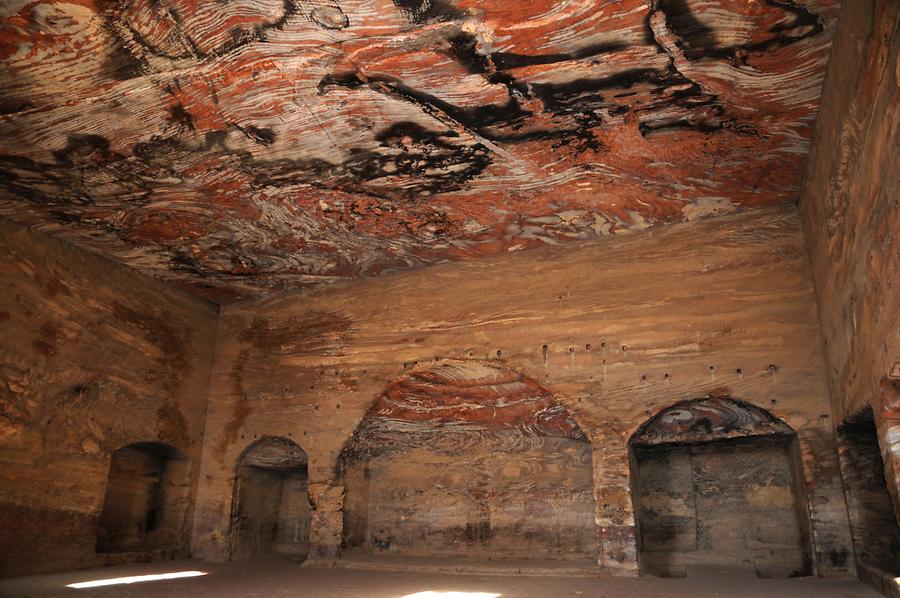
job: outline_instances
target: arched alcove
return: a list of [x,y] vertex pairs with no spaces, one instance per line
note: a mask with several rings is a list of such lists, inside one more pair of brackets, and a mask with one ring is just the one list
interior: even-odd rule
[[810,574],[808,523],[796,435],[786,423],[754,405],[728,398],[716,397],[683,401],[668,408],[649,419],[629,441],[634,505],[639,538],[640,562],[642,573],[665,576],[685,576],[706,567],[752,567],[759,577],[784,577]]
[[97,552],[136,551],[177,547],[181,537],[190,494],[189,462],[179,451],[165,444],[153,442],[140,442],[120,448],[112,454],[105,496],[100,518],[96,546]]
[[900,577],[900,527],[895,516],[885,477],[885,471],[872,409],[868,408],[845,419],[837,428],[837,434],[841,472],[857,562],[864,566],[874,566]]
[[571,415],[538,383],[510,369],[475,361],[444,361],[432,367],[412,372],[392,382],[368,411],[342,452],[341,463],[345,489],[343,543],[345,553],[470,557],[498,559],[564,559],[596,561],[597,545],[591,445]]
[[259,440],[248,447],[237,461],[231,525],[232,533],[231,558],[235,560],[276,553],[304,556],[308,555],[310,509],[308,495],[308,460],[305,451],[291,440],[277,437],[268,437]]

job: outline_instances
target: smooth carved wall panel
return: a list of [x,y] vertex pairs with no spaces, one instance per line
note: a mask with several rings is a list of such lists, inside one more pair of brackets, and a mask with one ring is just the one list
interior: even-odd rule
[[352,551],[427,556],[460,556],[499,559],[597,559],[597,546],[591,446],[575,421],[546,389],[515,371],[479,361],[447,361],[394,381],[369,410],[342,453],[345,493],[343,545]]
[[[220,532],[229,509],[234,466],[243,450],[258,438],[269,434],[292,438],[308,451],[311,511],[310,558],[327,558],[340,552],[347,514],[366,512],[363,501],[344,491],[354,481],[341,478],[341,451],[391,383],[449,360],[486,362],[540,384],[574,418],[591,445],[599,564],[610,574],[635,574],[637,563],[627,441],[651,415],[688,398],[727,395],[766,409],[797,432],[811,523],[811,547],[816,571],[827,574],[849,571],[851,554],[846,508],[840,484],[813,293],[796,208],[784,206],[672,226],[610,242],[576,244],[423,269],[224,306],[221,313],[195,525],[194,554],[216,559],[226,556],[229,539]],[[404,412],[403,421],[421,422],[412,412]],[[348,527],[367,527],[352,516]]]
[[89,566],[111,561],[111,556],[98,557],[95,549],[113,453],[124,446],[142,442],[164,442],[186,458],[170,463],[174,469],[187,468],[168,480],[176,484],[167,494],[177,502],[168,511],[180,520],[169,524],[162,519],[160,529],[176,530],[158,543],[175,554],[187,555],[191,513],[190,494],[196,481],[215,329],[215,308],[123,267],[0,219],[0,530],[0,576]]
[[638,448],[636,474],[639,499],[638,524],[642,544],[641,563],[645,572],[670,576],[691,576],[693,567],[712,565],[746,567],[761,577],[786,577],[809,574],[810,566],[805,540],[806,527],[800,519],[801,495],[790,459],[789,443],[783,438],[752,437],[682,446],[666,445]]
[[836,0],[667,0],[591,1],[407,0],[263,1],[101,0],[78,3],[13,0],[0,9],[0,212],[220,301],[280,289],[637,230],[654,225],[796,200],[838,7]]

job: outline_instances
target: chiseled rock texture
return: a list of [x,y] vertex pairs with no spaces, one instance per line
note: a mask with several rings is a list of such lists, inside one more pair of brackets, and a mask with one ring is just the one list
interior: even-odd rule
[[830,61],[817,131],[800,203],[818,298],[821,328],[824,341],[828,376],[838,422],[871,407],[878,429],[889,489],[893,495],[895,513],[900,520],[900,305],[900,87],[900,3],[888,0],[868,0],[845,5]]
[[[160,441],[183,453],[192,465],[190,479],[196,484],[216,317],[215,307],[120,266],[0,219],[0,470],[0,576],[95,565],[104,561],[94,552],[112,452],[135,442]],[[187,555],[189,545],[190,513],[183,514],[181,541],[167,547],[171,554]]]
[[[194,526],[193,549],[196,557],[227,559],[235,463],[246,448],[265,435],[296,441],[309,455],[310,540],[311,558],[329,557],[341,552],[346,509],[360,507],[341,461],[358,454],[355,438],[380,434],[386,448],[432,430],[420,430],[421,412],[430,410],[451,424],[545,421],[524,407],[558,403],[563,409],[552,427],[555,437],[576,440],[580,431],[591,442],[597,561],[606,574],[633,575],[638,567],[628,441],[654,413],[689,398],[730,396],[766,410],[795,430],[802,463],[798,465],[808,508],[812,567],[821,575],[847,573],[852,557],[846,507],[841,489],[812,284],[796,207],[785,206],[668,227],[606,243],[576,244],[429,268],[228,305],[221,309]],[[473,398],[458,405],[430,389],[443,383],[435,372],[459,363],[506,372],[496,387],[448,394]],[[522,402],[523,411],[498,409],[496,418],[484,407],[503,394],[502,380],[545,390],[547,398]],[[478,386],[485,376],[453,376],[454,384]],[[479,534],[479,517],[472,516],[472,534]],[[404,490],[401,479],[390,488]]]
[[796,201],[838,8],[836,0],[284,0],[134,0],[38,1],[10,0],[0,10],[0,213],[220,301],[281,289],[642,229],[652,225]]

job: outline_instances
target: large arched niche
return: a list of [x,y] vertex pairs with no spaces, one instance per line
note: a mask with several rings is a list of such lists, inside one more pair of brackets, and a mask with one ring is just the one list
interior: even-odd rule
[[596,561],[597,537],[590,442],[568,411],[542,386],[517,372],[496,365],[472,361],[447,361],[409,373],[391,383],[368,411],[341,453],[341,471],[345,485],[343,553],[389,554],[502,559],[563,559]]
[[725,397],[710,397],[680,402],[659,412],[638,429],[629,441],[633,495],[639,542],[639,559],[642,573],[663,576],[695,575],[708,567],[752,567],[759,577],[786,577],[810,574],[809,527],[799,451],[794,430],[782,420],[752,404]]
[[310,511],[308,492],[308,458],[306,452],[291,440],[280,437],[263,437],[245,449],[237,461],[232,509],[231,532],[231,559],[237,560],[275,553],[304,557],[308,555]]

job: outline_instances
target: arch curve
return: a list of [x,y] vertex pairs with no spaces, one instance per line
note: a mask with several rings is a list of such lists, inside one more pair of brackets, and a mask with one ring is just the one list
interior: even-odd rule
[[630,444],[649,445],[668,443],[690,443],[707,441],[713,439],[723,439],[776,434],[792,435],[794,431],[787,423],[762,408],[747,402],[727,397],[705,397],[681,401],[663,409],[646,421],[631,437]]
[[280,436],[263,436],[248,445],[241,453],[236,462],[236,469],[247,466],[278,470],[287,470],[305,467],[308,461],[307,453],[295,442],[291,439]]
[[796,433],[788,424],[761,407],[728,397],[716,396],[682,401],[662,409],[638,428],[629,441],[632,494],[638,537],[640,570],[653,575],[672,576],[693,575],[687,571],[695,567],[698,573],[708,566],[751,567],[759,577],[785,577],[810,574],[811,566],[808,514]]
[[308,455],[294,440],[278,436],[263,436],[247,446],[236,461],[231,528],[231,558],[237,560],[272,553],[280,553],[305,556],[309,550],[310,508],[308,494]]
[[597,543],[591,447],[587,437],[570,412],[546,387],[517,371],[495,362],[445,359],[403,374],[388,384],[374,402],[340,453],[339,467],[345,486],[343,549],[368,553],[399,553],[415,556],[447,556],[507,558],[596,559]]

